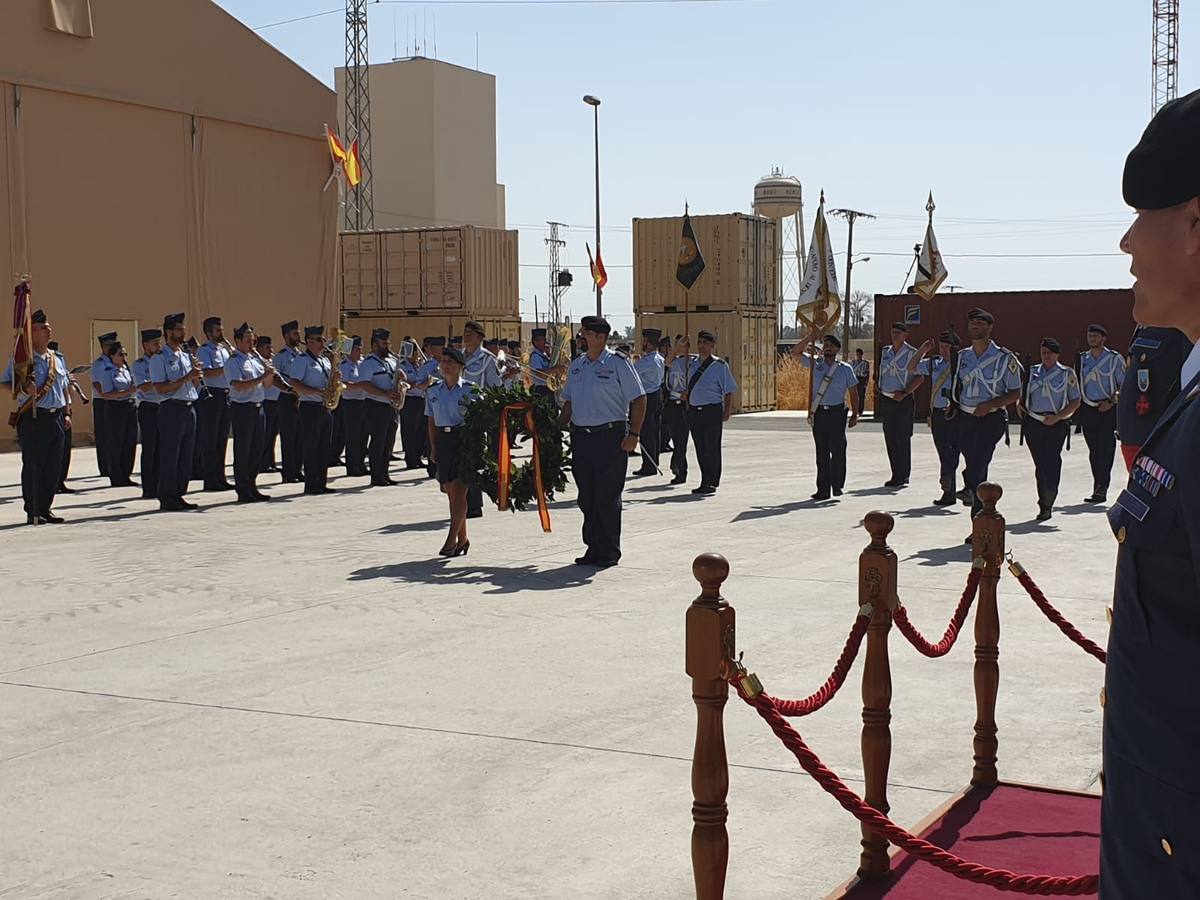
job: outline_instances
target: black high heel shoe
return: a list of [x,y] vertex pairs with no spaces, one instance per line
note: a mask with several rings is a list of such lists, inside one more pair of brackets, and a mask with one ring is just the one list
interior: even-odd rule
[[470,542],[468,539],[456,547],[451,555],[455,557],[462,556],[466,556],[470,547]]
[[448,544],[443,546],[439,551],[439,555],[443,557],[454,557],[457,553],[457,545],[450,545]]

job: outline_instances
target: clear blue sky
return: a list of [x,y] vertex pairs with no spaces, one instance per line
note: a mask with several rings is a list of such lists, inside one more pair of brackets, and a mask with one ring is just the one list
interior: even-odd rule
[[[545,219],[571,223],[567,256],[579,277],[567,297],[576,319],[592,307],[584,248],[593,224],[592,118],[582,94],[600,95],[604,256],[611,275],[604,306],[618,327],[632,323],[631,218],[680,214],[686,198],[697,213],[749,211],[753,184],[775,164],[802,179],[808,231],[822,187],[830,204],[878,214],[879,219],[856,226],[855,247],[873,258],[854,269],[854,288],[889,293],[899,289],[924,226],[924,202],[931,187],[937,203],[935,227],[950,270],[948,283],[979,290],[1126,286],[1130,283],[1126,261],[1119,256],[979,258],[965,254],[1107,254],[1131,218],[1120,197],[1121,163],[1150,117],[1151,0],[1044,3],[1018,0],[1000,6],[955,1],[810,3],[782,0],[703,3],[562,3],[537,5],[480,1],[476,3],[380,3],[370,8],[371,59],[385,62],[393,57],[393,20],[403,56],[406,26],[414,17],[432,41],[435,15],[438,59],[474,67],[478,33],[480,68],[498,77],[499,180],[507,186],[508,222],[521,230],[522,263],[545,264]],[[334,14],[262,30],[258,33],[328,84],[344,55],[343,16]],[[217,0],[250,27],[334,9],[338,0]],[[531,319],[534,293],[544,304],[546,269],[522,268],[523,314]],[[1186,3],[1182,34],[1181,90],[1193,83]],[[844,288],[845,226],[830,222]]]

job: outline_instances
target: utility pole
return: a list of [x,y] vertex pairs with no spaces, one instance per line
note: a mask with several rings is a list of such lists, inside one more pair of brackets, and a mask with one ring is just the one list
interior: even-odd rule
[[850,346],[850,318],[849,311],[852,295],[853,239],[855,221],[859,218],[873,220],[877,216],[857,210],[839,208],[830,211],[830,215],[845,218],[848,222],[848,241],[846,255],[846,277],[845,298],[843,320],[843,337],[842,356],[843,360],[848,359]]
[[560,267],[560,250],[567,243],[559,237],[559,227],[567,227],[564,223],[554,222],[549,222],[550,236],[545,241],[549,249],[549,294],[547,324],[553,326],[565,321],[562,314],[561,303],[562,296],[570,285],[571,281],[570,273],[565,273],[567,278],[561,278],[562,271]]
[[1163,104],[1177,97],[1179,48],[1179,0],[1153,0],[1153,47],[1152,70],[1152,116]]
[[357,187],[351,187],[347,183],[344,221],[346,231],[369,231],[374,229],[371,154],[370,149],[371,135],[370,116],[367,11],[368,0],[347,0],[346,9],[345,120],[344,132],[347,150],[357,141],[361,168],[361,181]]

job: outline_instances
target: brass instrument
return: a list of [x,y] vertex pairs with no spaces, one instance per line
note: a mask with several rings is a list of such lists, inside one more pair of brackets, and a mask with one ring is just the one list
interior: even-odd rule
[[326,351],[331,361],[331,369],[323,397],[323,406],[330,411],[336,410],[346,386],[340,380],[340,366],[343,355],[348,354],[354,345],[352,339],[341,330],[337,329]]
[[[573,330],[570,324],[556,324],[551,331],[552,335],[549,357],[551,369],[570,361],[570,348]],[[545,376],[546,387],[555,392],[560,391],[566,384],[567,376],[565,372],[561,374],[553,374]]]
[[399,393],[401,397],[392,400],[392,405],[398,414],[405,404],[407,393],[411,386],[406,380],[404,372],[399,363],[401,358],[397,357],[397,361],[392,390],[393,394]]

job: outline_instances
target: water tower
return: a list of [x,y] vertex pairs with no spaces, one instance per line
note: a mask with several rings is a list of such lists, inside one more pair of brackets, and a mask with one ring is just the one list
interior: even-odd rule
[[777,267],[778,327],[781,334],[785,323],[784,310],[785,302],[796,303],[804,274],[803,270],[806,254],[801,183],[796,177],[784,175],[781,168],[773,168],[771,174],[759,180],[755,187],[753,208],[756,214],[777,220]]

